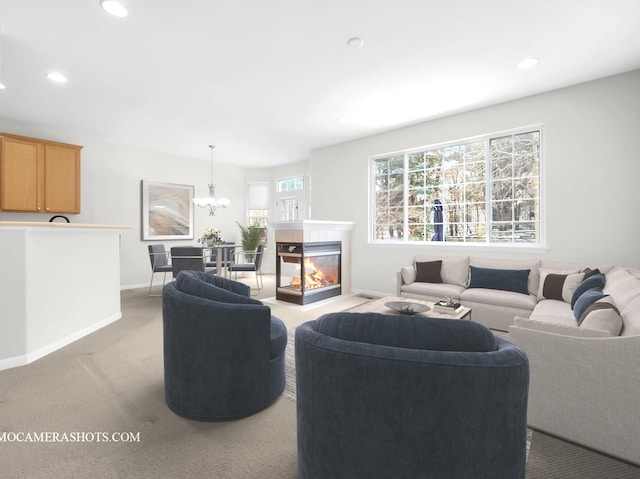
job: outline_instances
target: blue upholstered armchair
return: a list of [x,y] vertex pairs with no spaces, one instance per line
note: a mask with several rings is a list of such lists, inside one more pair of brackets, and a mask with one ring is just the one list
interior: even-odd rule
[[526,447],[526,423],[529,369],[526,354],[511,343],[496,337],[482,324],[464,320],[448,320],[377,314],[344,312],[328,314],[297,327],[295,340],[297,395],[298,479],[383,478],[517,479],[525,477]]
[[240,283],[199,271],[181,271],[175,280],[163,287],[163,315],[165,398],[168,405],[175,413],[192,418],[206,420],[225,419],[251,414],[273,403],[285,388],[284,352],[287,340],[287,331],[282,321],[272,316],[269,307],[249,297],[250,287]]

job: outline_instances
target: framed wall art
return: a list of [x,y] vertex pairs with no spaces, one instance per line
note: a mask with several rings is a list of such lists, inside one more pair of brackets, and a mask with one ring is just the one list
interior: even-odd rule
[[193,228],[194,210],[193,199],[195,186],[156,182],[141,180],[142,205],[142,240],[181,240],[194,238]]

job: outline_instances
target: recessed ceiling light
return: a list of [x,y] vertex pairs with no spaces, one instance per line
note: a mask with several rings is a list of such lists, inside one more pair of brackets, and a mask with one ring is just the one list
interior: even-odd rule
[[62,74],[58,72],[51,72],[46,75],[51,81],[53,81],[59,83],[65,83],[68,81],[66,77]]
[[128,13],[127,9],[119,2],[115,0],[100,0],[100,4],[103,9],[112,15],[119,17],[127,17]]
[[6,88],[4,84],[0,83],[0,90],[2,90]]
[[347,41],[347,45],[351,48],[358,49],[364,46],[364,40],[358,37],[352,37]]
[[338,117],[336,121],[341,124],[345,124],[349,122],[348,118],[344,117]]
[[534,66],[539,62],[539,58],[531,57],[533,58],[528,58],[523,60],[518,64],[518,68],[521,69],[526,69],[530,68]]

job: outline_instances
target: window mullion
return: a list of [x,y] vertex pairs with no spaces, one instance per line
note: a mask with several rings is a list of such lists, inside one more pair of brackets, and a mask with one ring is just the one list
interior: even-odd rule
[[486,173],[485,184],[485,203],[486,219],[485,230],[486,232],[485,243],[491,243],[491,226],[493,221],[492,194],[492,189],[491,187],[493,179],[492,159],[491,142],[489,137],[485,141],[485,169]]
[[408,216],[409,206],[408,202],[409,196],[409,170],[408,153],[405,152],[403,156],[403,236],[402,241],[407,243],[408,239],[408,235],[409,227]]

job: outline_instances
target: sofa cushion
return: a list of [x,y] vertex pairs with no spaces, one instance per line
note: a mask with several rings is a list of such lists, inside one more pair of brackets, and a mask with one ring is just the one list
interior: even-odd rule
[[611,336],[619,336],[622,329],[623,323],[620,313],[610,297],[605,297],[589,305],[578,321],[578,325],[582,328],[588,329],[603,330],[609,332]]
[[577,322],[569,303],[557,300],[541,300],[535,307],[529,319],[545,322],[553,322],[553,323],[569,327],[577,328]]
[[586,291],[593,288],[604,288],[606,281],[605,275],[601,273],[594,274],[587,277],[585,272],[585,278],[576,288],[573,294],[571,301],[571,307],[573,308],[577,299]]
[[606,275],[606,283],[603,292],[611,296],[619,309],[624,310],[629,303],[635,298],[640,296],[640,279],[623,267],[618,267]]
[[597,288],[593,288],[584,292],[576,301],[574,305],[573,310],[574,316],[577,322],[579,322],[582,316],[590,305],[601,299],[606,296],[601,289]]
[[583,270],[585,280],[595,275],[602,274],[602,273],[599,268],[597,268],[593,269],[588,267]]
[[359,313],[339,312],[326,314],[320,317],[315,321],[314,328],[318,333],[340,339],[391,347],[425,350],[472,352],[484,352],[495,351],[497,347],[495,337],[489,329],[480,323],[469,321],[461,321],[398,315],[392,315],[376,313]]
[[540,266],[541,268],[549,270],[561,271],[565,270],[569,271],[584,272],[588,269],[594,270],[599,269],[601,273],[606,273],[613,269],[613,265],[606,264],[584,263],[551,260],[543,259]]
[[407,293],[430,296],[439,299],[449,296],[460,296],[464,289],[463,287],[451,284],[443,283],[430,283],[414,282],[410,284],[401,286],[401,293]]
[[485,268],[470,266],[470,280],[468,288],[477,288],[492,289],[515,292],[517,293],[528,294],[528,279],[530,271],[529,269],[524,270],[504,269]]
[[489,289],[475,288],[471,288],[462,291],[459,295],[462,303],[479,303],[492,305],[497,308],[502,307],[522,309],[532,311],[536,305],[538,299],[533,295],[524,294],[508,291]]
[[402,278],[404,284],[409,284],[413,283],[416,279],[416,275],[415,266],[411,265],[413,266],[406,266],[401,268],[401,272]]
[[[178,273],[175,281],[176,289],[185,293],[211,300],[220,302],[242,304],[263,304],[259,301],[251,298],[247,295],[240,294],[216,285],[215,283],[231,287],[234,282],[223,278],[219,278],[207,273],[185,270]],[[243,286],[247,286],[241,283],[237,283]],[[218,280],[224,280],[223,282]]]
[[421,262],[415,262],[416,274],[415,282],[442,283],[441,270],[442,264],[442,260],[437,261]]
[[469,277],[469,256],[457,257],[450,257],[436,258],[424,255],[416,255],[414,261],[415,262],[420,262],[431,261],[441,259],[442,261],[441,274],[442,282],[466,287]]
[[540,285],[538,293],[538,299],[553,299],[567,302],[571,302],[575,290],[579,284],[583,281],[584,273],[567,273],[550,271],[540,268]]
[[470,266],[474,266],[484,268],[511,269],[516,270],[522,270],[529,269],[530,271],[528,281],[528,290],[529,294],[537,295],[539,287],[539,270],[541,262],[538,260],[523,260],[501,259],[497,259],[474,257],[470,257]]

